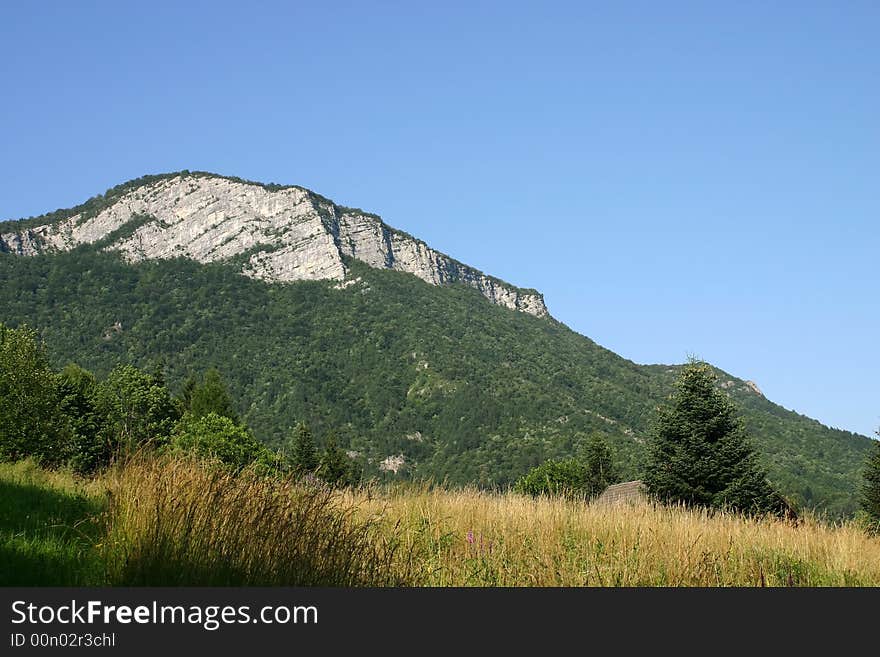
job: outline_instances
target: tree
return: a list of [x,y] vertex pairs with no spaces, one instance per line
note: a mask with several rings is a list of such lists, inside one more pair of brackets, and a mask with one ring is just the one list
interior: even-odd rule
[[692,360],[682,369],[669,405],[659,409],[648,450],[648,462],[644,483],[652,496],[663,502],[728,509],[750,513],[784,513],[791,508],[770,485],[733,403],[715,384],[715,374],[706,362]]
[[300,422],[297,426],[294,432],[291,459],[294,471],[299,474],[303,474],[315,471],[319,464],[317,452],[312,435],[308,427],[304,422]]
[[866,462],[863,474],[864,479],[861,490],[860,507],[865,514],[873,532],[880,532],[880,440],[874,445]]
[[344,486],[356,483],[351,460],[346,453],[338,446],[335,435],[331,433],[327,438],[325,448],[321,455],[317,469],[318,476],[325,481],[335,486]]
[[211,413],[199,417],[189,414],[185,415],[176,425],[170,441],[172,448],[196,454],[205,458],[215,458],[228,465],[239,468],[252,464],[257,464],[272,467],[276,460],[271,452],[246,429],[227,417]]
[[192,406],[192,401],[193,395],[198,385],[198,379],[194,376],[190,374],[185,380],[182,387],[181,401],[184,411],[190,411]]
[[587,477],[587,491],[590,496],[597,496],[611,484],[615,483],[618,479],[613,463],[613,456],[610,448],[600,433],[594,433],[590,437],[584,449],[584,459]]
[[55,376],[49,366],[44,346],[33,329],[24,326],[18,329],[12,329],[0,324],[0,459],[11,460],[32,457],[47,465],[58,465],[65,460],[69,429],[66,418],[60,407],[60,399]]
[[130,451],[147,444],[162,444],[167,440],[180,416],[180,410],[168,390],[154,377],[130,365],[121,365],[112,370],[106,379],[98,385],[96,395],[96,410],[106,419],[101,435],[114,452],[118,450]]
[[194,386],[190,391],[185,387],[184,394],[190,394],[188,406],[190,413],[197,417],[202,417],[210,413],[229,418],[236,423],[240,420],[234,408],[233,402],[226,385],[218,369],[211,368],[206,372],[203,384]]
[[67,416],[70,428],[68,456],[70,466],[79,473],[91,473],[107,465],[114,454],[112,443],[108,442],[104,430],[104,418],[96,411],[96,401],[97,383],[94,375],[76,364],[70,362],[57,377],[62,412]]

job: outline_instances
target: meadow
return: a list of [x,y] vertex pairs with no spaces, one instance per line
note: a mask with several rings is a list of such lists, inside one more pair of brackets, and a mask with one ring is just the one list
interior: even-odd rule
[[47,472],[29,461],[0,465],[0,585],[254,585],[393,586],[880,586],[880,539],[870,537],[852,522],[827,523],[810,517],[794,522],[645,504],[606,506],[573,499],[543,498],[423,485],[366,486],[339,492],[315,482],[265,476],[251,469],[236,473],[189,458],[148,456],[134,459],[89,480],[63,472]]

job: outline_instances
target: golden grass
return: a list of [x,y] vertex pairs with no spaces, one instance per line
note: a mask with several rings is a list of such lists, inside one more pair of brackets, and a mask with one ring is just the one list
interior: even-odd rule
[[347,493],[351,502],[401,540],[401,554],[413,559],[414,574],[421,585],[442,586],[837,586],[880,585],[880,540],[867,536],[852,523],[830,526],[809,518],[796,525],[778,520],[755,520],[729,514],[703,512],[645,504],[608,506],[561,499],[534,499],[513,494],[492,494],[473,490],[453,491],[423,487]]
[[101,549],[109,583],[127,585],[222,585],[379,586],[405,583],[402,568],[393,566],[394,545],[384,540],[370,521],[357,517],[353,507],[343,505],[343,499],[327,486],[288,478],[271,477],[253,468],[235,473],[224,467],[186,457],[150,456],[134,458],[105,476],[111,500],[106,514],[107,535]]
[[94,500],[101,516],[91,569],[83,577],[91,584],[164,585],[507,586],[880,586],[880,538],[869,536],[853,522],[829,525],[808,517],[797,524],[772,519],[756,520],[735,515],[649,505],[602,506],[578,501],[415,486],[369,487],[341,492],[290,479],[265,477],[252,470],[236,474],[189,458],[139,457],[88,482],[65,473],[47,472],[30,463],[0,465],[0,481],[24,484],[23,492],[41,489],[65,491]]

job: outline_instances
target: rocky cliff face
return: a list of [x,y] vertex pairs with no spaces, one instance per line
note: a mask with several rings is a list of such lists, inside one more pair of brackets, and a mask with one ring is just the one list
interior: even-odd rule
[[216,176],[190,174],[167,177],[130,190],[97,213],[76,213],[60,221],[17,232],[0,234],[0,250],[26,256],[57,250],[68,250],[82,244],[100,243],[105,248],[118,251],[131,261],[182,256],[206,263],[240,256],[245,258],[242,274],[268,281],[343,280],[348,272],[342,256],[350,256],[373,267],[408,272],[435,286],[458,282],[478,289],[490,302],[540,317],[548,314],[541,294],[513,287],[458,262],[410,236],[390,228],[374,215],[340,207],[304,189],[293,187],[277,189]]

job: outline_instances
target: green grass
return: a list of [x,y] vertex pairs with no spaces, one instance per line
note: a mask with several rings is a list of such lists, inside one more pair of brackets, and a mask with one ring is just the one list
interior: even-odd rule
[[13,464],[0,464],[0,581],[1,586],[68,586],[94,584],[100,582],[102,567],[96,548],[102,534],[99,517],[102,510],[102,498],[88,490],[88,484],[70,476],[45,472],[28,460]]

